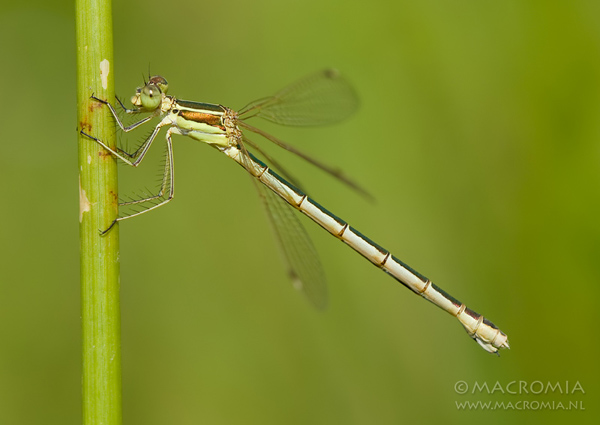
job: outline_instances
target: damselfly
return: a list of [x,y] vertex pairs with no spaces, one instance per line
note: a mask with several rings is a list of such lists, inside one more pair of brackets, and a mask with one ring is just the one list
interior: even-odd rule
[[[326,70],[307,77],[269,97],[250,103],[238,112],[221,105],[181,100],[167,94],[168,84],[162,76],[155,76],[137,90],[131,101],[135,108],[129,109],[117,98],[120,105],[127,114],[149,113],[147,117],[129,126],[123,124],[113,106],[105,100],[91,96],[108,107],[122,131],[129,132],[156,117],[162,118],[147,139],[131,154],[120,148],[113,150],[102,141],[81,131],[125,163],[135,167],[141,163],[162,127],[166,127],[166,160],[160,188],[156,194],[121,203],[120,206],[141,206],[140,210],[117,217],[105,232],[117,222],[149,211],[169,202],[174,194],[172,134],[183,135],[208,144],[234,160],[259,182],[257,186],[288,266],[295,287],[303,291],[314,305],[321,308],[326,304],[327,294],[324,273],[313,245],[292,209],[297,209],[381,269],[410,289],[457,318],[471,337],[488,352],[497,353],[500,348],[509,348],[507,336],[492,323],[442,290],[421,274],[417,272],[308,197],[276,162],[246,136],[242,130],[253,132],[302,157],[358,190],[363,191],[337,170],[326,166],[267,133],[248,124],[245,120],[252,117],[260,117],[279,124],[301,126],[327,124],[342,120],[355,111],[358,101],[353,88],[336,70]],[[248,150],[261,154],[265,160],[275,166],[293,185],[277,174]]]

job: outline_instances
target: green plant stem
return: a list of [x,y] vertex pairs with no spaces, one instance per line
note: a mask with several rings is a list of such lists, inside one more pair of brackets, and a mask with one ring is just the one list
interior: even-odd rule
[[[90,139],[80,135],[78,139],[79,144],[80,224],[80,250],[82,319],[83,393],[83,425],[118,425],[122,424],[119,277],[119,242],[118,225],[105,235],[100,236],[100,230],[107,228],[118,213],[117,172],[115,159]],[[78,116],[78,129],[101,139],[111,146],[115,145],[114,126],[108,110],[89,98],[93,94],[104,99],[114,99],[111,0],[76,0],[77,86]]]

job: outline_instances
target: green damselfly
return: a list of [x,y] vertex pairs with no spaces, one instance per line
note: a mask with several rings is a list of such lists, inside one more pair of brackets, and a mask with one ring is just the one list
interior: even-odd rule
[[[507,336],[492,323],[439,288],[428,279],[399,260],[389,252],[360,233],[307,196],[276,162],[246,136],[245,131],[253,132],[300,156],[361,192],[366,193],[339,171],[311,158],[292,146],[249,124],[245,120],[252,117],[259,117],[282,125],[303,126],[328,124],[345,119],[357,109],[358,101],[352,86],[335,70],[327,69],[304,78],[269,97],[252,102],[238,112],[222,105],[181,100],[169,95],[167,80],[160,76],[155,76],[137,90],[131,101],[134,107],[128,110],[118,98],[119,104],[127,114],[135,115],[145,113],[149,115],[128,127],[123,124],[114,108],[108,101],[92,96],[94,100],[106,105],[123,131],[128,132],[157,117],[162,118],[147,139],[131,154],[120,148],[113,150],[102,141],[82,131],[84,135],[95,141],[125,163],[135,167],[140,164],[161,129],[166,126],[167,155],[160,188],[156,194],[122,203],[121,206],[141,205],[143,209],[116,218],[106,231],[119,221],[139,215],[163,205],[172,199],[174,192],[172,135],[187,136],[212,146],[235,161],[254,177],[262,199],[287,263],[295,287],[303,291],[315,306],[322,308],[328,302],[324,273],[314,247],[293,210],[299,210],[337,238],[410,289],[457,318],[471,337],[488,352],[497,353],[500,348],[509,348]],[[288,180],[281,177],[249,151],[254,150],[281,172]]]

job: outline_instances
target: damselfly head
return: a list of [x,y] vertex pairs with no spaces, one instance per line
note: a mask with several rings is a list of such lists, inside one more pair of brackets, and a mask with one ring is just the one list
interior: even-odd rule
[[156,109],[160,106],[165,95],[168,89],[168,83],[162,76],[154,76],[146,83],[144,87],[138,88],[136,90],[136,94],[132,97],[131,102],[134,105],[148,111],[152,111]]

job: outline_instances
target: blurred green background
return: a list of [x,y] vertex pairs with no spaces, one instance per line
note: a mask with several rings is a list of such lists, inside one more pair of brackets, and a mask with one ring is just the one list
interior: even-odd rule
[[[524,423],[598,423],[598,286],[600,274],[600,1],[489,1],[240,1],[219,2],[134,0],[114,3],[116,92],[127,100],[149,69],[166,77],[175,96],[239,107],[327,65],[342,70],[361,95],[361,112],[343,124],[316,130],[262,127],[318,157],[343,167],[379,199],[373,206],[302,161],[271,149],[301,179],[311,196],[478,312],[485,314],[509,335],[512,348],[496,358],[471,342],[456,320],[411,293],[305,219],[329,276],[330,306],[325,312],[316,312],[287,282],[270,230],[250,179],[231,161],[210,148],[181,137],[175,140],[177,197],[168,207],[121,224],[121,257],[124,424],[273,424]],[[4,193],[0,215],[0,424],[80,424],[80,358],[77,141],[75,88],[74,4],[34,1],[4,5],[0,13],[0,80],[3,84],[0,167]],[[119,169],[122,193],[146,186],[160,168],[159,152],[138,170]],[[511,381],[523,381],[527,391],[540,391],[540,385],[561,384],[562,391],[505,393]],[[505,407],[460,410],[456,402],[505,402]],[[475,383],[489,385],[490,391],[470,393]],[[470,387],[464,396],[454,388],[463,380]],[[541,409],[545,402],[561,403],[567,408]],[[144,131],[123,139],[138,143]],[[584,391],[569,392],[577,381]]]

